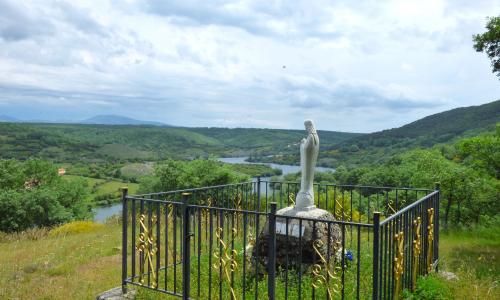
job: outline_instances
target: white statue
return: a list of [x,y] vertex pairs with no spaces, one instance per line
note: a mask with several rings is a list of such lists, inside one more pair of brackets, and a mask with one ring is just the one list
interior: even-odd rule
[[315,167],[319,150],[319,138],[313,123],[311,120],[306,120],[304,124],[308,134],[307,138],[302,140],[300,145],[301,171],[301,188],[298,194],[297,193],[295,208],[297,210],[309,210],[315,208],[314,201],[314,195],[313,184]]

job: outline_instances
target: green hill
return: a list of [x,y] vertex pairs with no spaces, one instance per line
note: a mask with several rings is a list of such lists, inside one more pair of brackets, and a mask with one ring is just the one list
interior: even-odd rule
[[[61,162],[88,161],[107,161],[112,160],[131,161],[160,160],[168,158],[177,159],[188,159],[212,155],[229,156],[240,156],[255,153],[263,155],[291,153],[296,150],[295,146],[304,135],[304,131],[297,130],[205,128],[189,128],[167,127],[140,125],[108,125],[64,124],[0,123],[0,158],[8,158],[25,159],[29,157],[39,157]],[[321,133],[323,147],[328,147],[345,140],[360,135],[354,133],[332,132],[325,131]]]
[[[428,148],[437,144],[448,143],[460,138],[473,136],[485,131],[493,130],[496,123],[500,121],[500,99],[493,102],[478,106],[465,107],[454,109],[429,116],[400,127],[351,138],[336,144],[324,147],[321,151],[319,157],[319,164],[334,167],[345,165],[349,166],[375,164],[385,162],[395,154],[406,150],[418,148]],[[268,161],[293,164],[298,164],[299,160],[298,154],[294,154],[276,157],[257,157],[256,161]]]
[[438,142],[445,142],[463,134],[468,131],[472,131],[477,129],[481,130],[495,124],[500,121],[500,99],[493,102],[478,106],[462,107],[431,115],[401,127],[382,131],[366,135],[360,138],[350,140],[349,144],[355,143],[360,146],[380,146],[381,144],[392,145],[407,139],[416,139],[413,144],[424,146],[430,146]]

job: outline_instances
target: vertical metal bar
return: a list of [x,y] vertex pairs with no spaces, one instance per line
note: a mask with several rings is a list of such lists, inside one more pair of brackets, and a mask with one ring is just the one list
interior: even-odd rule
[[[316,221],[313,221],[312,230],[312,239],[313,241],[317,240],[317,238]],[[315,300],[313,299],[317,298],[315,296],[316,289],[315,291],[315,285],[312,285],[312,288],[311,299]],[[313,266],[316,265],[316,253],[313,252],[312,257],[312,264]]]
[[208,299],[212,299],[212,263],[213,243],[213,214],[214,210],[210,209],[209,210],[209,229],[210,227],[209,234],[209,253],[208,257],[209,261],[208,270],[209,274],[208,289],[209,289],[208,294]]
[[132,221],[131,228],[132,226],[132,231],[131,236],[132,234],[132,239],[131,248],[130,246],[131,251],[132,277],[133,282],[136,274],[136,261],[135,263],[136,256],[135,247],[136,241],[135,243],[136,227],[136,216],[135,199],[132,199],[131,203],[132,209],[131,215]]
[[[230,229],[231,235],[231,253],[234,253],[235,248],[234,243],[235,245],[235,233],[232,229],[235,228],[235,212],[230,212],[231,216],[231,230]],[[230,288],[234,290],[234,276],[235,272],[231,272],[230,284]],[[228,222],[229,224],[229,219]],[[236,233],[237,235],[237,232]]]
[[160,219],[161,221],[160,208],[160,204],[158,201],[156,204],[156,221],[157,219],[156,228],[156,254],[157,252],[156,259],[155,273],[156,275],[155,281],[155,285],[157,289],[159,285],[159,271],[161,263],[161,248],[160,244],[161,240],[160,241],[161,235],[160,237],[161,230],[160,224],[161,225]]
[[127,221],[128,217],[127,206],[127,200],[128,188],[123,186],[122,191],[122,292],[124,295],[127,291],[126,281],[127,275],[127,243],[128,245],[127,238]]
[[280,187],[279,193],[280,203],[280,208],[283,208],[283,183],[281,182],[279,183]]
[[198,216],[198,225],[197,223],[198,229],[198,234],[197,241],[198,239],[197,258],[197,294],[198,298],[200,298],[201,292],[201,286],[200,282],[201,272],[201,260],[200,262],[201,256],[201,251],[202,247],[201,243],[202,239],[202,216],[201,212],[202,210],[201,208],[197,208]]
[[360,264],[361,256],[360,258],[361,246],[361,227],[360,225],[356,225],[357,229],[357,256],[356,260],[357,260],[356,266],[357,264],[356,275],[356,299],[360,299]]
[[257,178],[257,201],[258,207],[256,211],[260,211],[261,207],[261,178],[259,175]]
[[346,257],[345,252],[345,235],[346,231],[345,227],[345,223],[342,223],[341,226],[342,237],[341,241],[342,247],[341,257],[342,271],[341,280],[342,284],[341,293],[341,299],[344,299],[345,297],[345,273],[346,265],[345,261]]
[[[286,251],[286,258],[285,277],[285,299],[288,299],[288,279],[289,261],[289,251]],[[286,249],[289,249],[290,245],[289,240],[289,218],[286,218],[286,223],[285,227],[286,235]]]
[[177,263],[178,265],[177,258],[177,209],[178,205],[174,204],[172,208],[173,228],[173,238],[172,236],[173,242],[173,268],[174,284],[173,282],[174,288],[174,293],[178,292],[177,291]]
[[384,246],[384,227],[386,226],[381,226],[379,232],[380,239],[379,240],[379,257],[380,255],[379,262],[379,275],[378,273],[379,279],[379,283],[378,281],[379,286],[377,288],[379,291],[379,298],[383,298],[381,290],[382,290],[383,270],[383,263],[384,263],[383,259],[385,258],[384,251],[385,251]]
[[334,186],[333,197],[333,207],[334,205],[333,209],[334,215],[338,220],[338,216],[336,214],[336,204],[337,200],[336,193],[336,188],[338,187]]
[[317,192],[318,201],[317,202],[317,207],[320,208],[321,208],[320,205],[320,184],[318,184],[317,187],[318,187]]
[[389,248],[387,248],[391,245],[388,243],[388,236],[390,237],[388,229],[388,224],[385,224],[382,228],[382,229],[384,236],[384,252],[382,253],[384,257],[383,274],[383,293],[383,299],[387,298],[387,294],[388,278],[388,271],[387,271],[389,266],[388,264],[389,258],[388,260],[389,252]]
[[434,232],[435,240],[434,244],[435,248],[434,251],[435,261],[437,261],[435,269],[436,272],[440,271],[439,270],[439,231],[440,223],[439,225],[440,217],[440,184],[436,183],[435,189],[437,190],[436,200],[434,205],[435,209],[435,223]]
[[325,199],[325,210],[329,211],[328,200],[329,200],[328,195],[328,185],[326,185],[325,188],[326,192]]
[[264,181],[265,187],[265,207],[267,213],[268,205],[268,182],[266,181]]
[[346,220],[344,219],[345,213],[345,190],[342,190],[342,205],[341,212],[342,218],[341,216],[342,221]]
[[271,204],[271,209],[268,220],[268,230],[269,234],[268,247],[268,299],[273,300],[275,299],[275,287],[276,281],[275,283],[276,269],[276,211],[277,205],[274,201]]
[[372,297],[373,299],[377,299],[379,298],[378,281],[378,265],[379,259],[378,261],[379,251],[379,240],[380,218],[380,212],[374,212],[373,221],[373,280],[372,287],[373,285]]
[[[260,261],[259,254],[260,251],[258,251],[260,248],[258,234],[259,236],[259,215],[256,213],[254,214],[255,218],[255,237],[256,241],[255,244],[257,251],[254,252],[257,254],[256,257],[255,261],[258,262]],[[258,296],[259,270],[259,263],[256,263],[255,272],[255,296],[254,300],[258,300]]]
[[[351,188],[350,193],[350,222],[354,222],[353,217],[353,191]],[[353,230],[353,226],[350,226],[350,246],[352,246],[352,240]]]
[[398,190],[396,187],[395,192],[396,190],[395,206],[395,210],[396,212],[399,211],[399,207],[398,194]]
[[[152,218],[152,207],[151,209],[152,202],[148,201],[147,204],[147,212],[148,210],[147,217],[148,231],[151,231],[148,233],[148,237],[153,235]],[[151,287],[151,279],[152,265],[151,265],[148,260],[147,267],[147,285]],[[152,243],[148,243],[146,250],[146,251],[150,252],[153,250],[154,246]]]
[[246,267],[247,255],[252,255],[247,253],[247,234],[248,230],[247,217],[248,217],[247,212],[243,212],[243,270],[242,277],[243,275],[242,286],[242,290],[243,296],[242,294],[242,299],[246,299]]
[[302,220],[303,219],[299,218],[299,261],[298,265],[299,271],[298,278],[299,280],[298,297],[299,300],[302,299]]
[[169,267],[168,262],[168,256],[169,240],[168,236],[170,235],[168,234],[169,228],[169,216],[168,218],[169,210],[169,205],[165,203],[165,259],[164,257],[165,263],[165,276],[164,280],[165,290],[168,290],[168,271]]
[[183,270],[182,272],[183,280],[182,279],[183,285],[182,294],[183,300],[188,300],[190,292],[190,235],[191,237],[190,228],[190,220],[188,202],[189,197],[190,193],[182,193],[183,203],[183,222],[182,220],[183,226],[183,252],[182,256]]

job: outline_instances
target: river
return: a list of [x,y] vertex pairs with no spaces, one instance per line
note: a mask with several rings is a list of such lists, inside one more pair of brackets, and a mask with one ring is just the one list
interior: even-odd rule
[[[121,213],[122,204],[118,203],[110,206],[93,208],[94,214],[94,222],[103,222],[109,217],[113,215]],[[273,168],[280,169],[282,170],[282,176],[292,173],[296,173],[300,171],[300,166],[292,165],[286,165],[271,163],[263,163]],[[225,163],[233,163],[255,164],[245,161],[248,157],[230,157],[228,158],[219,158],[218,160]],[[334,168],[320,167],[316,167],[316,171],[323,172],[330,171],[334,171]],[[270,177],[262,177],[261,180],[266,180],[270,179]],[[256,180],[256,178],[253,179]]]

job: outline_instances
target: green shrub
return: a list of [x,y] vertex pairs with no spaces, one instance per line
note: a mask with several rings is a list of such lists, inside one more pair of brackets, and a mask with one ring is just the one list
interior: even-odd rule
[[82,180],[64,181],[57,174],[57,169],[52,163],[36,159],[31,159],[24,162],[12,160],[0,160],[0,217],[0,231],[9,232],[22,231],[31,228],[49,227],[69,221],[91,217],[90,205],[86,199],[87,193],[86,182]]
[[444,300],[453,299],[451,291],[444,281],[445,280],[440,278],[435,275],[431,275],[419,278],[417,281],[417,288],[415,292],[412,293],[406,289],[403,293],[403,299],[408,300],[417,300],[415,299],[424,300]]
[[141,182],[139,193],[157,192],[208,186],[220,185],[245,181],[250,180],[248,176],[240,174],[234,171],[227,165],[221,164],[218,161],[210,159],[198,159],[190,161],[180,161],[168,160],[155,166],[154,175],[146,176]]
[[70,234],[81,233],[92,232],[103,228],[103,224],[96,223],[89,221],[73,221],[75,222],[70,222],[52,229],[49,234],[51,236],[58,236]]

